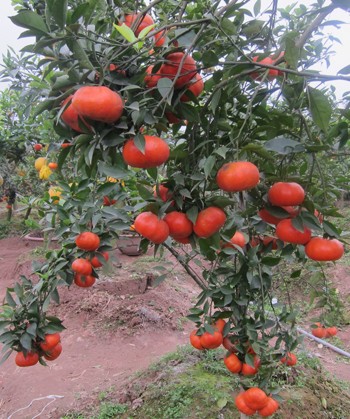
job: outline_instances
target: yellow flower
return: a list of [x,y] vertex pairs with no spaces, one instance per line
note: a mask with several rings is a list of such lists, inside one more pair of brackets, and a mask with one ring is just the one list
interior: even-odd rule
[[50,176],[52,173],[52,172],[48,166],[45,165],[44,164],[40,170],[39,174],[39,178],[43,180],[47,180]]
[[42,167],[46,165],[47,159],[44,157],[40,157],[35,160],[35,168],[37,171],[41,171]]
[[19,168],[18,173],[17,171],[18,176],[24,177],[26,174],[26,172],[24,170],[20,169]]
[[107,181],[112,183],[116,183],[117,181],[117,179],[112,177],[107,177]]
[[4,182],[3,178],[0,174],[0,186],[2,186]]
[[125,187],[125,182],[123,180],[114,178],[112,177],[107,177],[107,182],[116,183],[121,183],[119,184],[123,187]]
[[[60,197],[62,193],[62,189],[58,187],[52,187],[50,188],[49,188],[48,192],[51,198],[56,197]],[[53,199],[53,204],[58,204],[60,199],[55,199],[54,201]]]

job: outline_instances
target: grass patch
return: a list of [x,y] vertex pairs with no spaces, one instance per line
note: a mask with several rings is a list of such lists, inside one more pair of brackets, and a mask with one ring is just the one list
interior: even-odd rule
[[25,225],[24,221],[14,217],[10,220],[12,221],[7,221],[6,219],[2,218],[0,220],[0,239],[3,239],[9,237],[20,236],[26,234],[29,228]]
[[[228,419],[238,419],[240,416],[234,404],[234,397],[240,390],[240,379],[238,375],[231,374],[224,365],[223,360],[224,350],[201,352],[186,346],[180,348],[175,352],[167,355],[144,371],[140,372],[133,377],[128,385],[127,398],[113,394],[109,396],[118,399],[100,402],[93,414],[79,412],[73,413],[77,416],[64,416],[63,419],[102,419],[112,417],[123,419],[211,419],[215,418]],[[311,357],[306,353],[300,352],[298,356],[298,367],[290,368],[282,365],[276,368],[272,384],[277,384],[281,387],[280,395],[284,400],[274,418],[282,419],[346,418],[345,412],[350,412],[350,399],[348,391],[348,385],[334,379],[324,371],[320,362],[317,358]],[[95,400],[93,406],[99,402]],[[112,413],[116,416],[107,416]],[[119,403],[122,399],[125,403]]]

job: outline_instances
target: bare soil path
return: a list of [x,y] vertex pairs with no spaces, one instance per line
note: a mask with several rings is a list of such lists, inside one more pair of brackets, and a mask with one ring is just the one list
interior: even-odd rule
[[[0,418],[5,419],[18,409],[26,406],[34,399],[52,395],[62,396],[45,409],[39,418],[60,418],[61,414],[73,408],[108,388],[116,389],[133,373],[147,366],[162,355],[175,350],[177,346],[188,342],[188,331],[176,327],[175,319],[178,314],[183,315],[190,304],[189,299],[184,299],[180,288],[184,285],[182,280],[176,277],[179,296],[182,301],[176,306],[176,300],[169,298],[169,291],[165,284],[144,293],[143,281],[133,277],[138,269],[135,258],[118,255],[118,275],[120,280],[119,287],[115,282],[109,281],[102,282],[92,289],[86,290],[75,287],[61,290],[62,305],[54,310],[63,319],[66,329],[62,334],[63,351],[61,356],[46,368],[40,365],[28,368],[19,368],[14,363],[14,353],[0,368]],[[17,238],[11,238],[0,241],[0,257],[2,261],[2,278],[0,288],[0,298],[4,297],[6,287],[12,286],[20,274],[30,274],[31,262],[23,262],[25,255],[37,246]],[[32,406],[13,415],[14,419],[31,419],[40,412],[51,399],[44,399],[33,402]],[[135,292],[135,280],[140,291],[140,295],[133,298],[129,291]],[[113,320],[119,327],[117,331],[113,328]],[[116,309],[121,311],[119,319],[116,313]],[[131,320],[134,327],[130,328]]]

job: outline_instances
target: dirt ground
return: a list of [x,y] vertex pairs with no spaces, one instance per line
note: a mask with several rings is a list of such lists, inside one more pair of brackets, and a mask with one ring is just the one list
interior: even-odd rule
[[[147,366],[161,356],[188,342],[190,323],[181,322],[191,304],[191,299],[197,295],[198,291],[184,275],[178,275],[179,267],[173,266],[168,280],[154,289],[146,287],[152,283],[148,270],[152,264],[157,265],[150,254],[135,258],[125,256],[116,250],[112,263],[112,274],[102,275],[101,279],[92,289],[84,289],[74,286],[60,290],[61,305],[53,308],[52,313],[59,316],[67,329],[62,334],[63,354],[46,368],[39,365],[28,368],[18,368],[14,363],[14,354],[0,368],[0,419],[7,418],[17,410],[30,404],[32,400],[36,399],[29,408],[16,413],[11,418],[33,418],[51,401],[51,403],[38,418],[58,418],[64,412],[77,406],[92,395],[96,396],[107,388],[116,388],[133,373]],[[0,241],[3,276],[1,282],[0,295],[3,299],[6,288],[11,286],[20,274],[30,275],[31,263],[25,254],[32,251],[37,245],[18,238],[10,238]],[[46,397],[51,395],[64,396],[55,400]]]
[[[104,274],[92,289],[82,289],[74,286],[60,290],[61,306],[53,307],[52,313],[60,317],[67,329],[62,334],[63,353],[46,368],[40,365],[28,368],[18,368],[14,363],[14,355],[0,367],[0,418],[30,419],[35,417],[44,418],[59,418],[64,413],[96,398],[107,389],[118,390],[132,373],[146,367],[161,356],[176,349],[178,345],[186,344],[193,325],[184,319],[199,290],[183,272],[180,266],[167,255],[162,262],[154,261],[151,254],[138,257],[123,256],[116,249],[110,271]],[[2,300],[6,289],[14,283],[20,274],[30,275],[31,267],[30,256],[37,245],[18,238],[10,238],[0,241],[0,257],[2,264],[2,275],[0,294]],[[317,347],[315,343],[305,339],[305,347],[319,356],[326,368],[339,378],[350,381],[350,362],[329,349]],[[350,296],[350,268],[341,266],[336,269],[333,279],[343,296]],[[169,270],[168,279],[156,288],[152,288],[154,266],[162,264]],[[344,349],[350,350],[350,327],[338,332]],[[29,405],[26,409],[16,411]],[[56,398],[47,396],[61,396]]]

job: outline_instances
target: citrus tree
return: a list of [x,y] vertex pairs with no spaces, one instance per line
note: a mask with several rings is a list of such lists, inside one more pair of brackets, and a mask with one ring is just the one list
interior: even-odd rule
[[[274,273],[280,264],[299,265],[290,274],[290,286],[310,269],[322,269],[320,262],[337,260],[345,253],[339,230],[328,219],[339,214],[333,205],[348,179],[328,162],[330,153],[336,160],[339,151],[348,145],[349,112],[347,108],[338,109],[334,95],[326,82],[336,79],[350,80],[348,66],[335,76],[323,75],[311,68],[316,63],[328,60],[333,46],[323,37],[322,26],[336,8],[347,8],[341,1],[321,1],[309,7],[292,5],[280,10],[276,1],[266,10],[262,10],[260,1],[160,1],[146,2],[118,1],[16,0],[18,13],[11,21],[25,29],[24,36],[36,38],[25,50],[40,57],[38,65],[51,88],[43,88],[35,116],[50,110],[55,131],[60,138],[52,147],[63,146],[58,157],[58,171],[48,176],[53,186],[45,204],[46,229],[53,229],[61,241],[61,249],[48,252],[46,262],[35,267],[36,281],[24,278],[7,292],[2,311],[2,340],[6,359],[15,349],[17,365],[24,366],[56,359],[62,350],[58,333],[64,328],[60,320],[46,314],[51,301],[59,302],[58,285],[92,286],[108,258],[113,240],[131,225],[143,238],[142,247],[154,246],[155,253],[167,248],[202,290],[188,317],[197,324],[189,339],[197,350],[213,349],[223,344],[228,351],[224,361],[230,371],[241,374],[244,392],[237,397],[236,404],[242,414],[268,416],[278,409],[278,389],[272,387],[270,377],[281,362],[291,366],[296,363],[294,351],[300,341],[296,328],[296,316],[291,299],[286,305],[275,307],[272,289],[282,279]],[[319,328],[330,325],[325,315]],[[322,304],[330,304],[329,298],[324,298]]]
[[[44,89],[49,89],[48,76],[43,78],[37,66],[38,58],[33,54],[16,54],[11,48],[4,57],[0,76],[1,81],[7,82],[11,86],[0,92],[0,148],[1,152],[0,163],[0,173],[4,181],[2,188],[2,198],[7,204],[10,216],[17,196],[29,204],[28,208],[30,209],[33,201],[42,195],[45,187],[34,166],[37,158],[47,158],[58,146],[49,144],[59,137],[54,133],[52,119],[47,111],[39,115],[35,113],[35,105],[39,103]],[[28,212],[25,217],[29,216]]]

